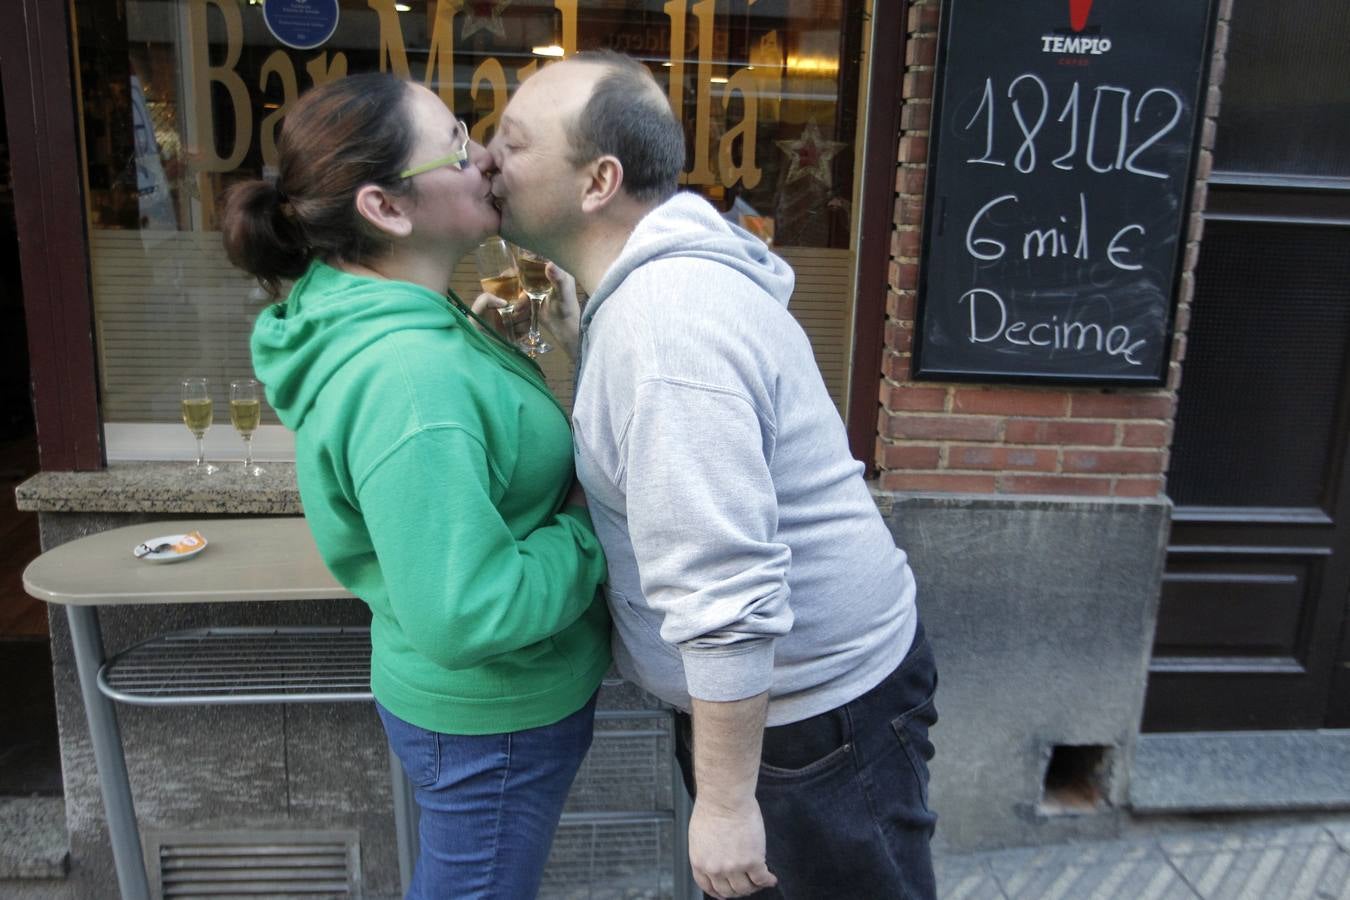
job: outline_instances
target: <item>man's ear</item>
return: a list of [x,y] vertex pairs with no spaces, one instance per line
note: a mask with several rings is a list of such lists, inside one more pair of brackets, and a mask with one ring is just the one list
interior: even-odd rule
[[407,213],[408,201],[406,197],[392,195],[383,187],[373,184],[367,184],[358,189],[355,199],[355,205],[358,213],[381,233],[396,238],[408,237],[412,230],[412,223]]
[[582,200],[582,212],[589,213],[599,211],[610,204],[622,189],[624,172],[621,162],[614,156],[606,155],[598,158],[589,167],[589,177]]

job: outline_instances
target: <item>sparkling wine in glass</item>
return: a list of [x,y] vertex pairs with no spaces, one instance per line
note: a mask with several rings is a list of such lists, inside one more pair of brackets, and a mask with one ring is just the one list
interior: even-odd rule
[[493,236],[484,241],[475,252],[475,261],[483,290],[507,301],[508,305],[499,310],[505,323],[513,312],[521,291],[521,287],[516,260],[509,245],[501,238]]
[[523,248],[517,248],[516,255],[521,284],[530,301],[530,320],[528,333],[518,342],[531,359],[552,350],[552,346],[544,341],[538,327],[539,308],[552,289],[552,284],[547,275],[548,259]]
[[230,414],[232,423],[243,439],[245,446],[244,472],[248,475],[255,476],[262,475],[265,469],[253,463],[252,454],[252,437],[260,422],[261,404],[259,384],[253,378],[230,382]]
[[196,460],[190,471],[199,475],[208,475],[218,471],[218,467],[205,460],[203,441],[206,432],[212,424],[213,414],[213,407],[206,378],[194,377],[185,379],[181,382],[180,395],[181,410],[184,423],[196,438],[197,452]]

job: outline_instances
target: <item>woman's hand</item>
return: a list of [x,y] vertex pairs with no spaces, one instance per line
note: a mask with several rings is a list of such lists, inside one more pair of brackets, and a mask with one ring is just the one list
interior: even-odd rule
[[549,262],[546,271],[554,286],[554,290],[549,300],[542,305],[540,311],[540,321],[561,348],[572,360],[576,360],[579,340],[580,306],[577,296],[575,280],[572,275],[559,267],[554,262]]
[[[528,329],[528,308],[527,303],[519,301],[512,303],[493,294],[484,292],[479,294],[473,301],[470,308],[475,315],[508,342],[513,342]],[[505,312],[508,307],[512,308],[511,312]]]

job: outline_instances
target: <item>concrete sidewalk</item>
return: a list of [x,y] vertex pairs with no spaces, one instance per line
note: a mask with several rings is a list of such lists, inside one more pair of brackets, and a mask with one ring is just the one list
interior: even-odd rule
[[940,900],[1228,900],[1350,900],[1350,815],[1322,815],[1269,818],[1172,818],[1131,822],[1126,836],[1118,840],[966,854],[939,853],[936,859]]

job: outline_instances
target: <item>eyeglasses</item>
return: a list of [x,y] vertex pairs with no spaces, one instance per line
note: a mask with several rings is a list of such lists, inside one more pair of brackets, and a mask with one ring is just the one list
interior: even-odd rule
[[468,151],[468,129],[462,120],[457,120],[455,126],[455,135],[458,148],[450,154],[417,166],[406,169],[400,172],[398,177],[403,180],[447,165],[454,165],[462,170],[469,166]]

